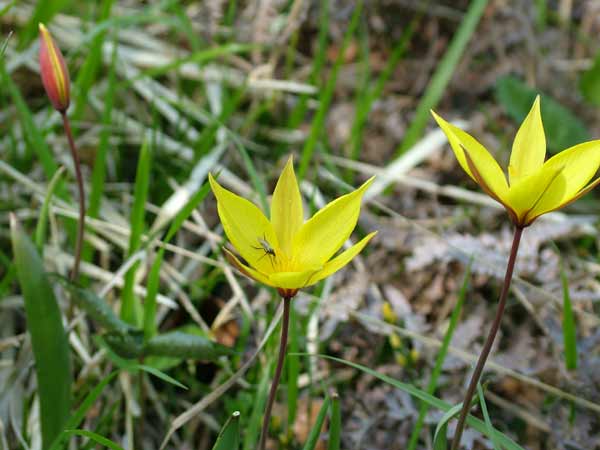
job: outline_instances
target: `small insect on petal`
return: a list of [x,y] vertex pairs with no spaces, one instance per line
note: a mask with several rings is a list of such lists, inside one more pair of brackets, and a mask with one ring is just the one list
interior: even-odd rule
[[69,76],[63,56],[60,50],[56,45],[48,30],[43,24],[39,24],[40,40],[39,61],[41,78],[46,92],[54,108],[63,114],[68,108],[70,101],[70,81]]

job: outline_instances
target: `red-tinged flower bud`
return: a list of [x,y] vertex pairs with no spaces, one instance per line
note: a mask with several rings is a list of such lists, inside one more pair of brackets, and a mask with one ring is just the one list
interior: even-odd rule
[[42,23],[39,24],[40,38],[40,48],[39,55],[40,71],[43,84],[47,94],[52,104],[57,111],[64,113],[68,108],[70,101],[70,83],[69,76],[63,56],[60,50],[56,45],[48,30]]

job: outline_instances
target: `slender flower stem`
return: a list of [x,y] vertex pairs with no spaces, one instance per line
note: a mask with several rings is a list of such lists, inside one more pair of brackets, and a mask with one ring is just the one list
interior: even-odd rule
[[75,170],[79,197],[79,216],[77,236],[73,267],[70,276],[71,280],[76,280],[78,276],[82,250],[85,221],[85,198],[83,180],[79,157],[74,141],[68,117],[66,112],[61,112],[65,132],[67,136]]
[[495,317],[484,345],[479,357],[464,398],[463,404],[451,447],[451,450],[458,450],[462,434],[470,407],[472,398],[481,377],[482,372],[492,347],[496,335],[499,328],[505,307],[508,293],[512,277],[523,229],[522,227],[516,226],[513,239],[512,247],[510,253],[503,285],[499,300]]
[[258,450],[264,450],[266,442],[270,420],[272,409],[282,372],[284,360],[285,360],[288,335],[291,297],[283,297],[283,316],[279,352],[277,364],[269,395],[263,420]]

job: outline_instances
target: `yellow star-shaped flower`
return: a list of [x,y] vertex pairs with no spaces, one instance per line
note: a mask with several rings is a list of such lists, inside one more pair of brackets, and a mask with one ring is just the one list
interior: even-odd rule
[[272,199],[270,221],[256,205],[224,188],[209,174],[210,185],[217,200],[218,211],[226,236],[247,264],[226,250],[229,261],[246,275],[262,283],[277,288],[283,297],[292,298],[298,289],[311,285],[339,270],[362,250],[376,232],[370,233],[352,247],[333,257],[350,236],[358,220],[362,196],[374,179],[369,179],[358,189],[334,200],[305,222],[301,197],[294,171],[292,158],[290,157],[277,183]]
[[446,135],[459,163],[468,175],[489,195],[505,207],[515,225],[522,228],[528,226],[537,218],[543,214],[559,209],[583,196],[600,182],[600,177],[589,183],[600,166],[600,139],[576,145],[557,154],[545,162],[546,144],[540,109],[540,100],[539,95],[518,131],[513,143],[508,170],[508,179],[494,158],[480,143],[467,133],[449,123],[432,111],[433,116]]

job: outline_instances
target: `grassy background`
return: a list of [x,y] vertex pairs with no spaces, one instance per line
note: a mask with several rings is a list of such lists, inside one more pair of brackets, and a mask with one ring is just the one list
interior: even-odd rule
[[[353,241],[377,228],[378,238],[349,267],[294,299],[290,348],[271,432],[270,448],[336,448],[353,449],[429,449],[442,412],[401,390],[404,382],[451,404],[458,403],[493,312],[510,243],[510,226],[504,213],[465,177],[429,115],[430,108],[461,124],[486,144],[501,163],[506,163],[514,134],[537,92],[541,94],[550,153],[599,135],[600,64],[595,7],[592,2],[466,1],[168,1],[104,0],[96,2],[49,1],[0,1],[0,18],[5,46],[0,69],[0,324],[0,448],[40,448],[38,391],[25,313],[25,290],[19,289],[7,214],[15,213],[27,235],[35,236],[70,335],[72,411],[80,413],[69,423],[72,448],[95,448],[96,442],[130,448],[211,449],[222,426],[236,410],[242,414],[229,423],[241,429],[241,448],[255,447],[277,348],[277,294],[233,272],[220,253],[223,242],[214,199],[203,186],[208,172],[218,173],[222,183],[268,210],[270,192],[289,154],[294,155],[308,212],[314,211],[375,173],[379,176],[367,198]],[[559,214],[551,215],[526,230],[509,307],[483,386],[487,406],[476,413],[527,449],[596,448],[600,393],[598,389],[597,195],[592,194]],[[45,22],[65,55],[72,78],[71,118],[82,160],[89,207],[81,284],[127,322],[141,327],[146,338],[178,330],[231,347],[233,355],[206,359],[160,355],[126,361],[106,344],[114,316],[97,313],[97,302],[69,309],[70,293],[55,278],[68,273],[72,259],[77,211],[72,165],[59,115],[51,109],[40,82],[37,63],[37,22]],[[464,441],[468,449],[493,448],[491,439],[469,430]],[[331,355],[373,369],[381,378],[332,360],[309,357],[305,353]],[[313,423],[325,423],[320,436]],[[470,278],[463,278],[471,259]]]

